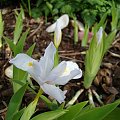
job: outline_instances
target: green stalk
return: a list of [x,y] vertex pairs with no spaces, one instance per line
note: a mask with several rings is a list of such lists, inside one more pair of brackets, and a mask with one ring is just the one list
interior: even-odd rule
[[77,44],[78,42],[78,27],[77,22],[75,17],[73,18],[74,20],[74,44]]
[[84,36],[82,42],[82,46],[86,46],[87,44],[88,38],[89,28],[89,27],[86,23],[85,27]]
[[30,120],[31,116],[34,114],[36,106],[38,102],[40,96],[42,95],[43,91],[41,88],[40,89],[37,94],[33,102],[31,102],[25,110],[20,120]]
[[58,48],[56,48],[56,52],[54,58],[54,67],[58,65],[59,63],[59,59]]

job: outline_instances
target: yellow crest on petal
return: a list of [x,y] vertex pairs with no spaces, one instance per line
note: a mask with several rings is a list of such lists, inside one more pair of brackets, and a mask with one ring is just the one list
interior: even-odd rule
[[33,66],[33,62],[30,62],[29,61],[28,66],[32,67],[30,66]]

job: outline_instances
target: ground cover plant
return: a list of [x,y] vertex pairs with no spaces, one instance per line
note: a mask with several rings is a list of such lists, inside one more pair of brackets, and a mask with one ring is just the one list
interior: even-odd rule
[[[56,20],[46,24],[46,15],[36,20],[27,16],[24,12],[25,6],[18,9],[4,11],[4,8],[1,12],[0,17],[0,25],[1,29],[0,36],[1,44],[0,48],[1,52],[0,57],[0,65],[2,69],[0,71],[1,76],[0,81],[1,98],[0,105],[0,111],[1,119],[10,120],[64,120],[68,119],[75,120],[107,120],[112,119],[119,120],[120,89],[119,83],[120,61],[120,54],[119,56],[120,48],[119,29],[118,25],[119,21],[119,11],[114,2],[111,2],[110,12],[111,10],[111,21],[108,21],[109,12],[103,14],[99,21],[95,24],[87,22],[83,19],[85,25],[77,20],[77,14],[73,12],[62,15],[56,18]],[[32,11],[31,7],[32,3],[28,0],[26,5],[28,6],[28,12],[31,17]],[[53,0],[54,1],[45,1],[47,6],[51,7],[51,2],[58,2]],[[26,3],[23,0],[22,4]],[[65,3],[64,3],[66,5],[70,5]]]

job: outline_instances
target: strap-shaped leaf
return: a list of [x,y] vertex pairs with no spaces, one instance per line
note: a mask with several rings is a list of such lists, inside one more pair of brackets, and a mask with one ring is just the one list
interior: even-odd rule
[[15,45],[17,43],[20,36],[22,32],[23,26],[23,18],[22,17],[23,11],[21,11],[16,20],[15,28],[14,33],[14,38],[13,41]]
[[9,103],[7,112],[5,120],[13,120],[13,117],[18,110],[19,112],[19,108],[22,101],[23,96],[26,90],[27,84],[26,84],[18,90],[12,97]]
[[29,31],[29,29],[25,32],[24,32],[20,38],[20,39],[17,44],[16,47],[17,48],[15,52],[15,56],[16,55],[19,53],[23,52],[23,49],[25,41]]
[[120,101],[116,101],[118,102],[115,102],[111,104],[105,105],[101,107],[97,107],[92,109],[83,110],[74,120],[102,120],[110,113],[120,104]]
[[16,49],[16,47],[13,43],[13,41],[8,38],[4,36],[3,37],[8,44],[10,48],[14,53]]
[[19,120],[25,110],[25,108],[24,108],[19,111],[14,115],[12,120]]
[[38,115],[31,119],[32,120],[54,120],[59,117],[66,113],[68,111],[66,110],[56,110],[54,111],[46,112]]
[[103,119],[104,120],[119,120],[120,118],[120,108],[117,108],[114,110]]
[[27,53],[30,57],[32,55],[35,45],[35,43],[27,50],[26,55]]
[[78,104],[72,106],[67,109],[68,110],[70,111],[66,112],[67,113],[63,115],[59,118],[56,120],[74,120],[77,115],[79,115],[79,114],[83,108],[87,103],[86,101],[84,102],[82,102]]

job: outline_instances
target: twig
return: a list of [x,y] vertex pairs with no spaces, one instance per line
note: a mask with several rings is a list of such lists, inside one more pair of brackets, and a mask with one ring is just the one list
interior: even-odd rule
[[67,57],[60,55],[61,58],[63,58],[77,62],[84,63],[84,61],[75,59],[70,57]]
[[41,27],[44,22],[40,22],[39,26],[28,36],[28,39],[32,37],[33,35],[37,33],[37,32]]
[[7,107],[5,108],[1,110],[0,109],[0,114],[6,111],[7,111]]
[[114,57],[120,58],[120,55],[109,51],[108,52]]
[[75,50],[63,51],[65,50],[60,50],[59,53],[73,53],[74,51]]
[[73,105],[80,95],[83,93],[84,89],[80,89],[82,90],[77,91],[74,97],[67,103],[65,107],[69,107],[69,106]]
[[86,53],[84,50],[83,52],[79,52],[71,53],[66,53],[60,55],[67,56],[74,56],[83,54],[87,54]]
[[115,45],[119,40],[120,42],[120,39],[115,40],[112,44],[113,45]]

